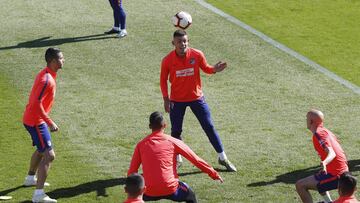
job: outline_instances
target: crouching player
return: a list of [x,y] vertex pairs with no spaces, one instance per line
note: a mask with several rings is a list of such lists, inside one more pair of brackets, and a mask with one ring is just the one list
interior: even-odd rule
[[307,114],[307,128],[313,133],[312,138],[314,147],[320,157],[321,161],[320,164],[322,168],[320,172],[316,174],[302,179],[296,182],[296,189],[303,203],[309,203],[313,202],[309,190],[317,190],[323,197],[325,202],[332,202],[328,191],[333,190],[338,188],[338,181],[341,174],[348,171],[348,167],[346,158],[345,154],[338,141],[335,135],[329,130],[323,127],[324,116],[322,112],[318,110],[312,109]]
[[150,115],[150,122],[149,126],[152,131],[152,133],[139,142],[135,148],[128,172],[128,175],[138,172],[138,168],[142,165],[143,176],[145,180],[146,191],[143,196],[143,200],[148,201],[154,201],[162,199],[167,199],[179,202],[183,201],[191,203],[196,203],[197,202],[195,194],[191,188],[186,183],[179,181],[176,168],[176,156],[180,154],[201,170],[209,175],[213,179],[223,182],[222,178],[219,175],[214,169],[198,156],[182,141],[165,134],[164,131],[166,124],[162,114],[158,112],[155,112]]

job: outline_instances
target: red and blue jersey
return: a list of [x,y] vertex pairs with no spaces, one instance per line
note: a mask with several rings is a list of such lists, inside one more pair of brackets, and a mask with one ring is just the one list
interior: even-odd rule
[[331,147],[334,151],[336,155],[334,159],[327,165],[327,172],[335,176],[339,176],[344,172],[348,171],[349,169],[348,170],[347,160],[345,154],[336,137],[331,131],[325,128],[321,125],[322,126],[319,126],[315,133],[314,133],[312,138],[314,147],[322,161],[326,158],[328,153],[324,150],[327,148]]
[[202,88],[201,86],[200,69],[209,74],[214,74],[214,68],[208,64],[204,55],[201,51],[192,48],[188,48],[184,57],[181,57],[176,54],[175,50],[171,51],[167,56],[163,58],[161,66],[160,81],[160,85],[163,97],[168,97],[168,79],[170,83],[170,100],[178,102],[188,102],[197,100],[203,96]]
[[45,68],[38,73],[35,80],[30,94],[28,103],[26,106],[25,111],[23,117],[23,123],[29,126],[35,126],[45,122],[48,124],[53,123],[48,114],[51,110],[54,101],[56,89],[56,73],[46,66]]
[[145,194],[149,196],[163,196],[173,194],[178,189],[179,183],[176,167],[176,155],[180,154],[201,170],[209,175],[214,180],[220,177],[218,173],[214,169],[198,156],[182,141],[165,134],[160,131],[156,131],[146,137],[138,143],[134,151],[128,172],[128,175],[138,172],[138,168],[142,165],[143,177],[144,177],[146,189]]

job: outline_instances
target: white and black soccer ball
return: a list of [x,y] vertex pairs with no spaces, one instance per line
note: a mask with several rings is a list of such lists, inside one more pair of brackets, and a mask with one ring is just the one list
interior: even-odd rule
[[192,18],[190,14],[184,11],[180,11],[172,17],[172,22],[174,26],[185,30],[186,29],[190,26],[192,22]]

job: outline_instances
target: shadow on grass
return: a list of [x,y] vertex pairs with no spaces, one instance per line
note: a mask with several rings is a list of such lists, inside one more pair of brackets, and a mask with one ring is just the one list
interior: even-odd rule
[[[96,192],[97,196],[107,197],[106,190],[108,188],[125,184],[125,178],[113,178],[115,179],[99,180],[98,180],[81,184],[71,187],[61,188],[45,193],[47,194],[51,197],[56,199],[69,198],[73,197],[87,193]],[[22,185],[16,187],[1,191],[0,190],[0,195],[3,196],[8,194],[21,188],[25,188],[26,187]],[[30,203],[32,202],[28,200],[26,201],[22,201],[22,203]]]
[[21,188],[25,188],[25,186],[21,185],[13,188],[11,188],[6,190],[0,191],[0,196],[6,196],[7,194],[17,190]]
[[[316,173],[320,170],[320,166],[314,166],[309,168],[298,170],[297,170],[276,176],[277,177],[273,180],[266,182],[267,181],[262,181],[248,184],[247,187],[252,187],[265,186],[277,183],[295,184],[297,180],[301,179],[308,176],[312,175]],[[352,160],[348,161],[349,170],[352,172],[356,171],[360,171],[360,159],[358,160]]]
[[113,35],[99,34],[93,34],[95,35],[90,35],[75,37],[53,39],[51,39],[51,36],[39,38],[37,39],[19,43],[16,45],[4,47],[0,47],[0,50],[4,50],[22,48],[29,48],[48,47],[62,45],[62,44],[80,42],[84,41],[99,40],[114,38],[116,38],[117,37]]

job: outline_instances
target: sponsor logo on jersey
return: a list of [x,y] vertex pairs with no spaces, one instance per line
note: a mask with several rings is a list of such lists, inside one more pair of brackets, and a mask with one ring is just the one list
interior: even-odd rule
[[183,77],[190,76],[194,75],[194,68],[189,68],[185,69],[176,71],[176,77]]

